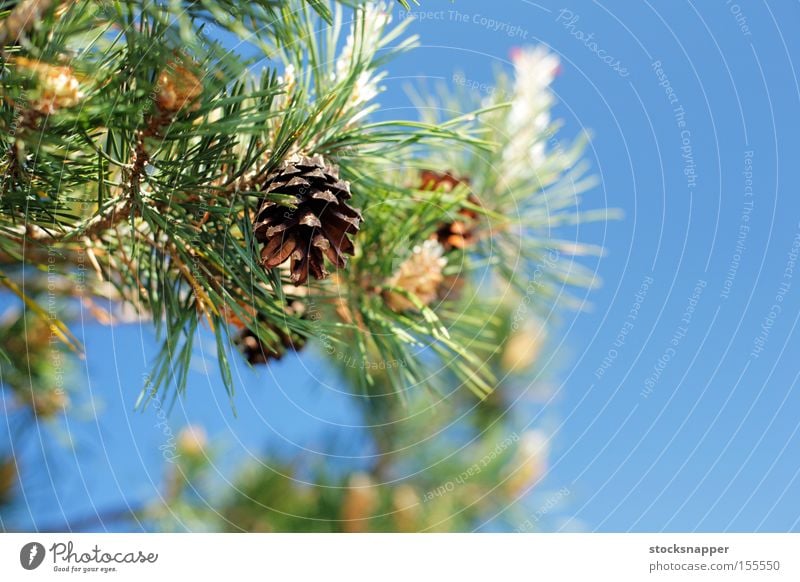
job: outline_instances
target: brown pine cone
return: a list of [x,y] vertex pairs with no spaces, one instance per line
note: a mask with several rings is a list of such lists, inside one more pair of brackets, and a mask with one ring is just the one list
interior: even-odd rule
[[339,269],[346,265],[346,254],[354,255],[354,246],[347,235],[357,233],[362,217],[359,211],[349,206],[345,201],[351,197],[349,183],[339,179],[337,167],[326,163],[321,155],[310,157],[296,155],[283,162],[279,168],[268,175],[262,186],[262,191],[267,194],[281,194],[293,197],[294,209],[269,200],[264,200],[257,214],[254,224],[254,232],[257,240],[262,243],[261,264],[270,270],[290,259],[290,277],[292,282],[298,285],[307,281],[309,270],[318,280],[327,277],[328,273],[324,267],[324,256]]
[[[461,208],[458,212],[459,218],[451,222],[443,224],[437,229],[435,236],[446,252],[455,249],[464,249],[471,245],[476,239],[476,231],[479,214],[469,208]],[[455,178],[451,173],[441,173],[429,170],[422,170],[420,177],[422,190],[436,191],[441,190],[449,192],[460,184],[468,184],[468,180]],[[467,200],[473,204],[478,204],[477,200],[471,193]]]
[[[245,327],[234,337],[234,342],[247,360],[251,365],[266,364],[272,360],[280,360],[288,350],[298,351],[303,348],[306,342],[305,338],[289,332],[288,328],[281,326],[270,326],[270,328],[278,338],[277,343],[271,344],[261,341],[254,331]],[[302,315],[305,309],[301,301],[295,300],[285,308],[288,316]],[[262,321],[259,325],[267,325]]]

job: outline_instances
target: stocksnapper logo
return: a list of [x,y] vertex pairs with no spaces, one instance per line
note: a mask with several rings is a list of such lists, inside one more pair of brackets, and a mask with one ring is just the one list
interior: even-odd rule
[[41,565],[45,557],[46,552],[44,546],[37,542],[30,542],[23,546],[20,552],[20,562],[23,568],[27,570],[33,570]]

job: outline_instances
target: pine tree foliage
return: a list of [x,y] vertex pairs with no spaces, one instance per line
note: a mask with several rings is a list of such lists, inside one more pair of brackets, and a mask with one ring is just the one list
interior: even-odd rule
[[[592,286],[597,281],[573,258],[601,251],[571,240],[569,226],[611,216],[609,210],[584,210],[579,197],[594,184],[582,159],[585,137],[571,143],[558,137],[559,124],[549,116],[554,100],[550,85],[559,70],[557,59],[540,48],[523,48],[513,57],[513,71],[498,70],[495,91],[485,99],[443,86],[413,88],[419,119],[387,121],[377,113],[390,59],[414,49],[417,39],[407,30],[412,21],[392,22],[389,5],[377,2],[313,0],[200,1],[86,0],[22,0],[3,4],[0,15],[0,284],[20,305],[0,319],[0,381],[40,420],[50,419],[69,404],[52,373],[52,358],[82,357],[82,345],[71,326],[77,305],[105,324],[134,319],[153,323],[161,346],[137,404],[184,394],[197,337],[213,334],[222,378],[233,403],[233,368],[245,362],[268,365],[291,350],[310,350],[337,368],[346,386],[357,396],[375,448],[375,463],[346,477],[289,460],[244,472],[236,494],[219,500],[214,515],[187,492],[212,458],[195,432],[182,441],[183,455],[164,485],[166,505],[154,504],[133,514],[164,529],[206,527],[235,530],[400,531],[468,529],[502,511],[507,497],[521,495],[536,479],[540,451],[500,422],[510,406],[505,387],[535,363],[543,332],[527,333],[534,310],[547,314],[557,303],[577,305],[566,289]],[[467,436],[444,435],[454,416],[468,420]],[[12,466],[4,457],[0,459],[0,506]],[[453,497],[435,494],[458,477],[467,482]],[[492,460],[465,478],[462,472],[475,458]],[[341,217],[358,218],[357,229],[345,226]],[[407,484],[399,476],[418,474],[424,477]],[[414,459],[398,452],[413,447]]]
[[[80,354],[80,342],[37,296],[37,276],[59,277],[60,294],[121,303],[154,323],[162,345],[140,403],[161,392],[183,393],[197,334],[205,328],[215,334],[221,375],[231,396],[234,390],[230,369],[243,333],[269,354],[310,341],[337,361],[345,351],[358,362],[405,362],[381,374],[347,372],[356,394],[393,394],[401,399],[423,386],[437,390],[442,369],[481,399],[490,395],[498,380],[476,353],[499,344],[493,328],[477,310],[487,286],[509,283],[521,294],[536,292],[535,306],[548,306],[567,285],[591,285],[595,281],[570,257],[598,250],[555,237],[560,225],[608,216],[608,212],[575,213],[579,195],[593,184],[580,160],[584,140],[568,146],[554,138],[558,126],[548,118],[553,101],[549,88],[558,63],[541,49],[524,49],[515,60],[515,75],[500,74],[495,95],[480,104],[446,90],[419,98],[420,121],[372,121],[387,61],[416,45],[405,29],[411,20],[394,25],[385,4],[269,1],[238,3],[216,0],[170,3],[25,0],[7,7],[2,25],[2,182],[0,186],[0,282],[48,325],[65,346]],[[261,207],[283,208],[290,221],[302,197],[274,177],[293,160],[313,157],[338,172],[320,192],[339,179],[364,220],[353,236],[350,260],[336,250],[313,265],[317,277],[308,279],[278,265],[295,247],[275,245],[280,261],[264,260],[255,228]],[[314,216],[304,228],[325,228]],[[300,301],[306,309],[287,311],[287,305]]]

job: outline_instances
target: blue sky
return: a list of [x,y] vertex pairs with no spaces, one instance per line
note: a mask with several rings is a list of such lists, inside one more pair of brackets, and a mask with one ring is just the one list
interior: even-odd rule
[[[593,136],[587,155],[601,184],[585,196],[585,208],[609,207],[624,210],[623,220],[579,226],[573,234],[578,240],[603,244],[608,254],[591,265],[604,285],[586,294],[586,312],[561,312],[551,346],[554,395],[545,410],[552,441],[550,469],[534,505],[546,506],[549,492],[564,488],[570,492],[543,521],[552,530],[629,531],[800,531],[800,458],[797,321],[800,316],[800,266],[794,264],[800,233],[798,104],[800,89],[793,61],[800,49],[793,25],[800,23],[798,3],[670,2],[510,1],[498,2],[422,0],[424,14],[410,28],[421,36],[421,48],[390,64],[381,103],[392,117],[413,117],[404,87],[424,77],[451,82],[457,70],[480,92],[490,88],[494,67],[510,67],[511,48],[544,43],[561,57],[562,69],[553,86],[559,100],[553,115],[565,121],[561,136],[572,137],[587,128]],[[85,510],[150,498],[161,475],[159,446],[165,440],[154,410],[130,413],[154,349],[151,330],[134,326],[110,330],[87,321],[81,334],[88,351],[81,374],[104,409],[98,419],[75,425],[77,455],[54,449],[53,476],[60,499]],[[291,358],[255,373],[238,367],[237,419],[217,378],[212,348],[198,358],[187,402],[176,407],[168,421],[173,432],[190,421],[206,425],[220,454],[219,475],[265,448],[322,448],[331,423],[358,423],[348,402],[318,387],[308,370],[317,366],[313,359],[303,365]],[[53,492],[38,497],[33,512],[49,524],[61,520]]]
[[[624,209],[625,220],[582,229],[577,238],[601,242],[609,252],[596,266],[604,287],[590,294],[591,312],[563,315],[563,350],[569,354],[560,379],[557,407],[559,419],[549,480],[572,491],[560,527],[608,531],[711,530],[797,530],[800,511],[797,420],[797,310],[800,281],[790,276],[793,242],[800,229],[796,197],[798,136],[789,120],[796,117],[798,86],[792,60],[799,48],[786,23],[798,22],[798,5],[712,3],[545,3],[511,2],[491,5],[491,18],[524,27],[528,41],[545,43],[561,56],[564,70],[554,86],[560,101],[555,114],[564,119],[567,136],[585,127],[593,131],[592,163],[602,182],[585,202]],[[480,16],[432,23],[421,32],[434,46],[424,64],[444,76],[449,67],[459,65],[475,78],[488,81],[492,63],[507,60],[508,48],[521,40],[486,29]],[[458,12],[490,15],[485,3],[458,2]],[[635,320],[628,318],[642,284],[652,278]],[[752,356],[763,326],[769,328],[763,350]],[[598,378],[597,371],[613,349],[612,363]],[[613,67],[602,61],[594,49],[614,57]],[[622,328],[628,331],[621,348],[613,345]]]

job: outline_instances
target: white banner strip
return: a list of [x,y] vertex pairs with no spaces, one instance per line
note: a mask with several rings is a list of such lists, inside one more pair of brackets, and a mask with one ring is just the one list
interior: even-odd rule
[[800,581],[800,534],[787,534],[331,534],[0,534],[0,581],[83,579],[118,581],[169,580],[172,575],[178,580],[240,580],[383,582],[440,580],[510,582],[516,580],[576,581],[583,580],[637,581],[703,580]]

